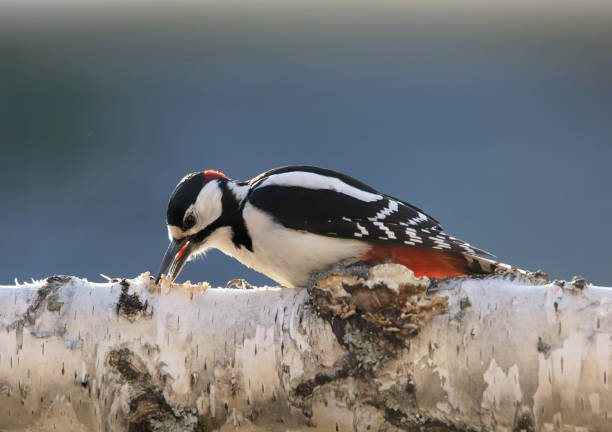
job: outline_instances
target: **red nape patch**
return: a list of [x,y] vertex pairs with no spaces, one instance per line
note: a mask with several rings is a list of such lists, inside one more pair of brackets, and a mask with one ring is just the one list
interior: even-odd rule
[[211,181],[217,179],[222,178],[227,179],[226,175],[218,171],[212,170],[205,170],[203,174],[204,176],[203,186],[204,186]]
[[469,273],[466,267],[466,261],[460,253],[435,250],[395,246],[387,246],[376,243],[371,243],[372,249],[360,258],[361,259],[372,264],[394,263],[401,264],[412,270],[416,277],[426,276],[429,278],[443,278],[461,276],[465,276]]

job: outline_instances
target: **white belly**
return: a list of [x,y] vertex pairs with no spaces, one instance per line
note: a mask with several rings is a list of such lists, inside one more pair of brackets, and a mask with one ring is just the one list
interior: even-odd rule
[[369,248],[367,243],[357,240],[340,239],[318,235],[286,228],[275,222],[262,211],[247,203],[243,213],[247,228],[253,243],[253,253],[243,248],[236,248],[231,239],[226,229],[217,230],[211,237],[208,246],[217,248],[240,261],[244,264],[264,274],[281,284],[288,287],[301,287],[305,286],[312,271],[325,269],[340,261],[351,258],[356,258],[366,253]]

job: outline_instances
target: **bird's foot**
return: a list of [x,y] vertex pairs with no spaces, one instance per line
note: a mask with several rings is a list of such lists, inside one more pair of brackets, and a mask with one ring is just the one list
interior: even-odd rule
[[228,289],[232,288],[237,289],[255,289],[255,287],[249,283],[244,279],[238,278],[240,279],[235,279],[231,280],[226,284],[226,288]]

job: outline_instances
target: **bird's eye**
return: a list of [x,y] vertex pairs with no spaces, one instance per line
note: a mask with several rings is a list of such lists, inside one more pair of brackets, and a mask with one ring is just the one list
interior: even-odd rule
[[193,227],[195,225],[196,219],[195,221],[195,216],[191,214],[190,214],[186,216],[184,220],[184,225],[185,229],[189,229]]

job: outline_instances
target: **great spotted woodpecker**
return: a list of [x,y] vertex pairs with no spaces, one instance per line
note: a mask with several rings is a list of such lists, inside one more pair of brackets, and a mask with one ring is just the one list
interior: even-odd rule
[[382,193],[347,175],[327,169],[308,166],[289,166],[270,170],[248,181],[233,181],[220,172],[210,170],[188,174],[175,187],[167,206],[167,226],[171,242],[164,257],[157,281],[169,267],[168,276],[175,280],[187,261],[210,248],[216,248],[287,287],[305,286],[312,272],[326,269],[342,261],[364,261],[371,264],[392,262],[402,264],[414,271],[416,277],[442,278],[492,272],[500,264],[477,255],[491,255],[443,232],[440,223],[415,206]]

